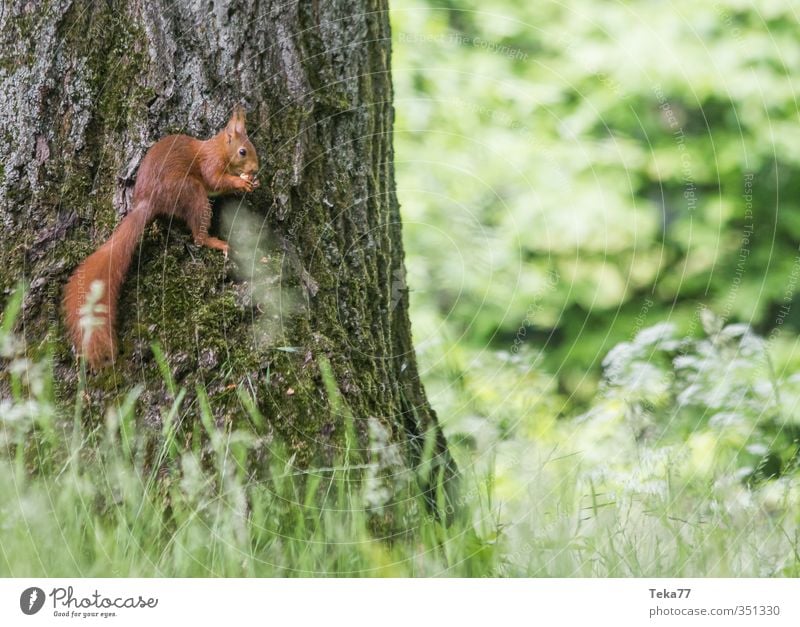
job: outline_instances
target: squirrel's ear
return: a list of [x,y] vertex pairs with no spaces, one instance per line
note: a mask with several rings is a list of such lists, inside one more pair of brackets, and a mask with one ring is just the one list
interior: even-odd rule
[[245,114],[244,110],[240,105],[236,105],[227,126],[228,133],[235,134],[246,135],[245,120]]
[[237,105],[234,109],[232,114],[226,126],[225,130],[229,137],[230,138],[233,134],[241,133],[244,126],[244,116],[243,111],[240,106]]

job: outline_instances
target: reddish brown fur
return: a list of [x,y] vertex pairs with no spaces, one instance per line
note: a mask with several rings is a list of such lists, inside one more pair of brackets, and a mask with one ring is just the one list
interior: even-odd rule
[[[146,154],[140,166],[133,196],[133,208],[117,227],[110,239],[80,264],[68,281],[63,300],[68,331],[77,353],[83,355],[91,367],[96,369],[115,360],[117,348],[115,325],[118,297],[135,249],[146,226],[158,215],[176,216],[185,220],[191,229],[195,243],[227,252],[229,244],[207,234],[212,212],[207,196],[252,191],[258,184],[254,176],[258,168],[258,160],[255,150],[247,137],[242,110],[237,108],[224,130],[205,142],[185,135],[172,135],[159,140]],[[81,311],[94,280],[102,282],[104,288],[98,304],[106,306],[105,313],[97,315],[101,323],[85,338],[81,325]],[[240,149],[245,149],[246,155],[240,155]],[[246,180],[240,174],[249,175]]]

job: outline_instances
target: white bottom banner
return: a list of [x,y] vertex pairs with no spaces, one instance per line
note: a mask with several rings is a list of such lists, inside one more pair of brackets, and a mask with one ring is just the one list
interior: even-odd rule
[[0,626],[101,624],[118,627],[130,625],[246,625],[256,620],[258,625],[393,626],[460,625],[471,626],[571,624],[629,626],[653,625],[800,626],[800,579],[511,579],[505,580],[419,579],[0,579]]

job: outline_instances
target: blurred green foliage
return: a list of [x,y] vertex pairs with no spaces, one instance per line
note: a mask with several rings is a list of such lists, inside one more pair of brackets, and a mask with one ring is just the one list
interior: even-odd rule
[[669,319],[683,332],[697,330],[699,305],[706,305],[725,321],[746,323],[768,338],[779,372],[799,365],[795,349],[800,310],[795,304],[800,273],[800,131],[797,94],[800,72],[797,14],[787,2],[741,0],[601,3],[583,0],[568,3],[459,0],[396,0],[393,4],[397,174],[404,219],[414,320],[420,343],[442,341],[448,350],[476,353],[486,350],[516,352],[525,345],[539,350],[543,369],[557,376],[557,385],[570,401],[587,402],[595,392],[602,358],[615,343],[631,339],[641,328]]
[[581,0],[568,3],[458,0],[395,0],[393,7],[397,175],[403,213],[414,330],[425,383],[465,471],[494,478],[513,573],[688,575],[693,572],[796,574],[798,525],[800,419],[798,413],[800,241],[800,158],[797,91],[800,62],[797,13],[785,2],[737,0],[603,3]]

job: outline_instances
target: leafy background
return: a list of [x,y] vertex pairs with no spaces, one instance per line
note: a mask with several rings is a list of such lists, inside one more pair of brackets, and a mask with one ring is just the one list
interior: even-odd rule
[[[797,191],[800,129],[797,124],[797,14],[784,3],[717,2],[543,3],[494,2],[490,11],[477,2],[401,2],[394,5],[398,169],[418,316],[430,315],[446,321],[450,333],[472,345],[509,346],[532,305],[536,308],[525,342],[545,352],[547,364],[568,392],[589,399],[595,379],[584,376],[616,342],[627,339],[634,328],[668,319],[687,329],[701,303],[726,319],[746,322],[765,335],[775,327],[780,305],[795,303],[795,285],[786,286],[797,266],[800,220]],[[774,349],[781,366],[794,367],[798,311],[792,306]]]
[[[715,563],[716,572],[770,574],[797,567],[797,514],[753,533],[762,551],[776,534],[783,537],[757,567],[723,562],[742,559],[743,514],[774,522],[776,511],[796,512],[798,504],[797,286],[800,275],[798,189],[798,13],[787,4],[772,1],[553,3],[400,0],[393,9],[397,168],[406,239],[415,331],[433,401],[466,458],[462,465],[494,468],[510,534],[520,543],[539,537],[541,516],[565,522],[567,484],[577,516],[603,503],[605,523],[593,515],[552,547],[556,556],[611,529],[627,538],[664,534],[673,538],[688,531],[736,529],[734,542]],[[657,552],[644,556],[647,541],[630,548],[648,568],[660,563]],[[587,572],[579,558],[568,567]],[[678,533],[669,519],[686,521]]]

